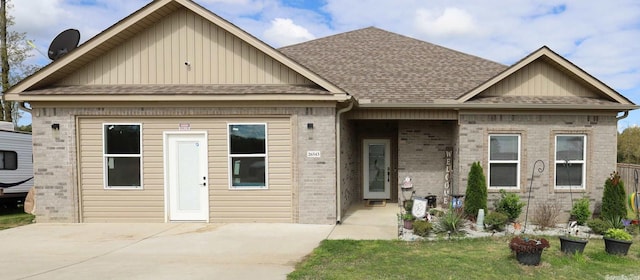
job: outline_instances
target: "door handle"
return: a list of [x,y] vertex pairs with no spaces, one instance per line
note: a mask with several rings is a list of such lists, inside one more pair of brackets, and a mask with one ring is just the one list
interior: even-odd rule
[[387,167],[387,182],[390,182],[390,167]]
[[203,177],[203,184],[202,182],[201,186],[206,187],[207,185],[206,177]]

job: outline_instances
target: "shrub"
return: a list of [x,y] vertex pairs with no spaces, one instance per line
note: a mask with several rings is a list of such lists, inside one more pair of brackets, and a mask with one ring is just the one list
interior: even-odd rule
[[409,212],[406,213],[402,215],[402,220],[407,221],[411,221],[415,220],[415,217]]
[[442,210],[434,208],[430,208],[429,210],[429,214],[431,214],[433,216],[437,217],[441,217],[445,214],[444,213]]
[[443,216],[438,219],[438,232],[448,232],[452,234],[457,234],[462,232],[462,228],[464,224],[464,218],[462,214],[457,211],[452,210],[454,209],[449,209]]
[[543,230],[550,227],[554,227],[557,222],[557,220],[560,210],[556,203],[548,202],[544,202],[546,203],[539,204],[536,208],[534,213],[533,218],[534,223],[538,225],[542,231]]
[[520,215],[525,204],[520,201],[520,197],[514,193],[508,193],[504,190],[500,190],[501,198],[494,202],[495,211],[503,213],[507,215],[510,221],[515,221]]
[[586,221],[590,218],[591,214],[591,212],[589,208],[589,199],[585,197],[578,200],[574,203],[572,209],[570,213],[576,220],[579,225],[584,225]]
[[625,205],[626,196],[623,181],[620,180],[620,176],[617,172],[613,172],[610,177],[606,179],[604,187],[602,202],[602,215],[603,219],[608,220],[613,218],[617,218],[626,217],[627,213],[626,204]]
[[432,225],[430,222],[422,220],[418,220],[413,223],[413,233],[420,236],[425,237],[430,233],[432,229]]
[[627,232],[623,229],[617,229],[611,228],[606,231],[604,235],[605,237],[613,239],[628,241],[632,241],[632,236]]
[[471,217],[475,217],[478,213],[478,209],[484,209],[485,212],[487,212],[487,192],[486,179],[484,175],[483,170],[479,162],[474,162],[472,165],[468,175],[467,186],[465,194],[464,207],[464,211],[467,216]]
[[415,200],[412,199],[404,201],[404,208],[406,212],[411,212],[413,207],[414,201]]
[[610,224],[608,222],[598,218],[599,219],[591,219],[587,221],[587,225],[594,233],[602,235],[610,228],[611,228]]
[[508,221],[508,216],[503,213],[497,212],[493,212],[489,213],[485,218],[484,223],[487,228],[487,229],[492,230],[503,231],[505,226]]

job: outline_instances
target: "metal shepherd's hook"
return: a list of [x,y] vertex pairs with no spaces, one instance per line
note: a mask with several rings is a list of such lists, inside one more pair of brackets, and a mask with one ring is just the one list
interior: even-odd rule
[[[545,169],[545,165],[543,161],[542,160],[538,160],[534,163],[530,182],[529,191],[527,202],[527,207],[525,216],[525,220],[523,228],[523,233],[526,233],[527,222],[528,218],[528,211],[530,203],[531,192],[534,178],[534,176],[537,169],[538,173],[542,173]],[[536,166],[539,162],[542,166],[536,169]]]
[[638,223],[638,227],[640,230],[640,198],[638,198],[638,183],[639,179],[638,170],[636,169],[634,169],[634,180],[635,184],[634,189],[635,194],[632,196],[634,199],[633,203],[634,203],[636,207],[635,208],[637,221]]

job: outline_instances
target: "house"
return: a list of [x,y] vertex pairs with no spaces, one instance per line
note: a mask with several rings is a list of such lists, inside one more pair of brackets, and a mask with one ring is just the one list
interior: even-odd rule
[[594,201],[600,201],[604,179],[615,169],[617,121],[638,106],[545,46],[512,65],[508,66],[375,28],[360,29],[276,50],[190,0],[159,0],[150,3],[8,90],[6,99],[29,102],[32,108],[37,222],[169,222],[173,221],[309,223],[328,224],[340,222],[349,206],[368,200],[398,201],[404,197],[398,182],[410,177],[417,195],[436,195],[439,204],[448,205],[451,194],[464,193],[470,164],[480,160],[487,176],[492,200],[500,189],[526,195],[535,161],[540,160],[545,164],[544,172],[535,174],[531,204],[555,201],[568,211],[571,196],[587,195]]

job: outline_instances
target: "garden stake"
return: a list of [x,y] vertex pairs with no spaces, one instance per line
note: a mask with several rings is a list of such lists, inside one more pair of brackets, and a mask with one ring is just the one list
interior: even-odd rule
[[531,177],[529,191],[527,203],[527,207],[525,217],[525,221],[523,229],[523,234],[526,233],[526,229],[528,217],[528,208],[529,210],[531,191],[532,187],[535,173],[536,169],[535,167],[538,163],[539,161],[542,166],[537,169],[539,173],[543,172],[545,168],[545,163],[541,160],[537,160],[534,164],[533,166],[532,175]]
[[636,169],[634,169],[634,178],[635,184],[634,188],[635,196],[634,203],[636,207],[636,214],[637,222],[639,230],[640,230],[640,200],[637,196],[638,196],[638,180],[639,182],[638,170]]

